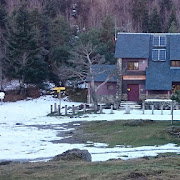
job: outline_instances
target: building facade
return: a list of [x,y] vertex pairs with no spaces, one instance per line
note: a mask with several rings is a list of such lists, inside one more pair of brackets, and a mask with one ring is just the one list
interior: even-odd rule
[[116,47],[115,52],[115,56],[118,60],[122,61],[122,100],[135,101],[140,101],[146,99],[152,98],[156,98],[169,99],[172,92],[176,89],[180,89],[180,33],[119,33],[117,37]]
[[[117,83],[116,72],[116,65],[93,65],[94,78],[94,82],[96,91],[97,98],[99,103],[114,103],[116,97],[116,93],[117,89],[116,90]],[[89,104],[92,100],[91,99],[91,93],[90,82],[89,78],[87,78],[88,88],[88,102]],[[109,77],[111,77],[106,83],[102,85],[107,79]],[[97,90],[98,86],[102,86],[99,89],[98,88]]]

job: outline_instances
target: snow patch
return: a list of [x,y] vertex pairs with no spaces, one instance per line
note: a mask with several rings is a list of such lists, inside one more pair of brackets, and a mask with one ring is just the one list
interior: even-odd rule
[[[146,110],[144,115],[142,110],[132,110],[130,114],[124,114],[124,110],[114,110],[114,114],[110,114],[110,110],[107,109],[103,110],[104,114],[90,114],[80,118],[58,117],[50,117],[46,116],[50,111],[50,106],[55,103],[59,104],[59,100],[50,96],[43,96],[37,99],[24,100],[16,102],[8,102],[0,105],[0,140],[1,144],[0,149],[0,161],[7,160],[14,160],[45,161],[58,154],[60,154],[70,149],[76,148],[83,149],[87,149],[91,153],[93,161],[103,161],[114,158],[120,158],[126,160],[126,159],[137,158],[147,156],[155,156],[160,153],[171,152],[175,152],[180,154],[180,147],[173,144],[169,144],[162,146],[146,146],[135,148],[129,147],[125,147],[121,145],[117,145],[113,148],[108,148],[107,144],[89,141],[85,144],[70,144],[64,143],[54,144],[52,141],[64,139],[61,137],[57,136],[60,132],[67,131],[72,131],[75,129],[73,128],[68,129],[68,125],[63,125],[63,127],[56,127],[56,125],[72,122],[74,122],[74,126],[79,126],[78,121],[87,121],[106,120],[110,121],[119,120],[140,119],[149,120],[164,120],[171,121],[171,114],[170,110],[164,111],[164,115],[161,115],[161,110],[155,110],[153,116],[151,110]],[[75,105],[76,106],[81,104],[79,103],[62,101],[62,106],[68,105],[69,106]],[[180,110],[174,110],[174,119],[179,120]],[[53,127],[52,129],[38,128],[39,125],[48,125]],[[68,136],[65,138],[69,138],[72,136]]]

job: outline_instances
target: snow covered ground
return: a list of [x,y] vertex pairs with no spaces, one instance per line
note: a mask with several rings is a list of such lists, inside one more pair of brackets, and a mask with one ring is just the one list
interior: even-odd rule
[[[99,114],[85,115],[80,118],[56,117],[50,117],[46,116],[50,111],[50,104],[58,103],[58,99],[53,98],[50,96],[44,96],[34,100],[27,100],[16,102],[12,102],[2,103],[0,106],[0,161],[6,160],[37,161],[44,161],[48,160],[54,156],[58,154],[62,153],[67,150],[74,148],[87,149],[91,153],[93,161],[103,161],[114,158],[120,158],[125,159],[136,158],[146,156],[155,156],[159,153],[170,152],[175,152],[180,153],[180,147],[173,144],[169,144],[162,146],[149,146],[134,148],[129,147],[125,147],[118,145],[113,148],[107,148],[108,145],[106,144],[95,142],[87,142],[87,144],[67,144],[61,143],[57,144],[50,142],[54,140],[59,140],[66,137],[57,137],[57,134],[62,131],[69,131],[68,127],[64,126],[57,126],[64,123],[80,121],[85,121],[106,120],[110,121],[117,120],[142,119],[149,120],[171,120],[170,111],[164,111],[164,115],[161,115],[161,111],[155,111],[153,116],[151,111],[146,110],[144,115],[141,110],[132,110],[130,114],[124,114],[124,110],[120,110],[114,111],[114,114],[110,114],[110,110],[104,110],[104,114]],[[45,128],[40,130],[37,125],[49,125],[55,127],[51,129]],[[62,101],[62,106],[66,105],[70,106],[74,105],[78,105],[78,103]],[[180,110],[176,110],[174,113],[174,119],[179,120],[180,118]],[[89,147],[89,145],[93,145],[94,147]],[[74,124],[74,126],[78,126],[78,124]]]

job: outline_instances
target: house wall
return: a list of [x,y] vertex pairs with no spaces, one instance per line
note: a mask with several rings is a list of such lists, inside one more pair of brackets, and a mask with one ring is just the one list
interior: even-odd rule
[[[128,100],[128,85],[136,84],[139,85],[139,100],[144,100],[146,95],[145,85],[146,73],[146,69],[148,65],[148,59],[142,58],[124,58],[123,61],[123,76],[122,94],[122,100]],[[128,64],[128,62],[133,62],[131,61],[135,61],[139,62],[139,70],[127,70]],[[126,75],[126,78],[124,78],[125,77]],[[142,80],[141,78],[142,76]]]
[[[131,73],[132,72],[137,73],[141,71],[146,71],[146,67],[148,66],[148,59],[144,59],[132,58],[125,58],[127,59],[123,58],[123,68],[125,71],[125,75],[127,73]],[[135,70],[131,71],[132,70],[127,70],[127,66],[128,62],[132,62],[130,61],[138,61],[139,63],[139,70]]]
[[180,38],[180,34],[177,35],[167,34],[166,37],[167,44],[165,48],[166,50],[166,60],[164,61],[153,61],[152,58],[153,43],[152,45],[153,39],[153,35],[151,35],[150,44],[149,62],[148,67],[146,71],[146,89],[149,90],[167,90],[171,91],[172,89],[172,82],[180,82],[180,68],[171,68],[170,65],[171,64],[171,60],[180,60],[180,50],[179,46]]
[[[106,84],[101,87],[99,87],[101,88],[97,90],[97,95],[116,95],[116,82],[107,82]],[[97,86],[101,84],[101,82],[99,82],[97,83],[96,81],[95,85]],[[112,86],[113,89],[112,90],[108,89],[108,86]]]
[[[117,58],[123,58],[123,100],[128,100],[128,94],[127,90],[128,84],[139,84],[139,99],[148,98],[166,98],[164,99],[170,98],[171,93],[177,88],[180,89],[180,67],[171,67],[171,61],[176,60],[180,61],[180,48],[179,44],[180,40],[180,33],[136,33],[119,33],[117,38],[115,56]],[[153,60],[152,53],[153,55],[153,50],[166,50],[166,59],[159,60],[160,58]],[[166,45],[161,46],[160,45],[153,45],[154,36],[162,36],[166,36]],[[139,70],[127,70],[127,66],[129,61],[139,61]],[[136,80],[141,80],[139,82]],[[160,52],[158,56],[160,56]]]
[[[97,91],[97,95],[98,103],[113,104],[115,102],[116,94],[116,82],[107,82],[105,85],[101,86],[99,90]],[[90,94],[90,85],[88,82],[88,103],[92,102],[91,101]],[[102,83],[103,82],[95,82],[95,85],[96,87]],[[108,86],[112,86],[113,88],[111,91],[110,89],[109,91]]]
[[170,99],[171,93],[171,91],[163,90],[158,90],[160,91],[154,90],[155,91],[152,90],[150,91],[146,91],[146,99]]
[[123,92],[122,90],[123,94],[127,94],[128,84],[139,84],[140,93],[139,91],[140,94],[145,94],[145,81],[140,81],[131,80],[127,81],[123,81]]
[[98,103],[112,104],[114,104],[116,96],[114,95],[97,95]]

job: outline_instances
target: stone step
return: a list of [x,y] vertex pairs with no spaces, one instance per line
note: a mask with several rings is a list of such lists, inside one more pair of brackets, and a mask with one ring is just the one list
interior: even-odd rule
[[[141,105],[136,105],[138,106],[130,106],[130,109],[141,109]],[[120,109],[125,109],[127,107],[125,106],[120,106]]]
[[120,107],[121,109],[125,109],[127,105],[132,109],[141,109],[141,105],[137,104],[137,102],[133,102],[128,101],[124,102],[121,102]]

